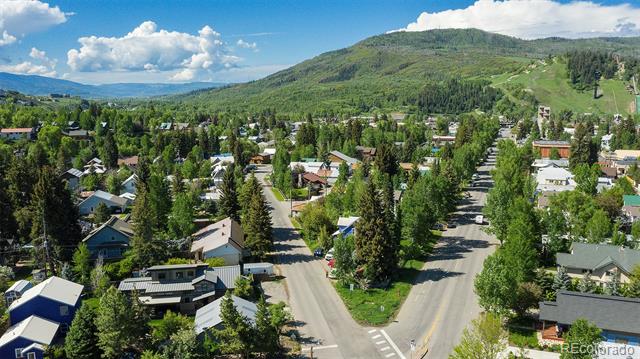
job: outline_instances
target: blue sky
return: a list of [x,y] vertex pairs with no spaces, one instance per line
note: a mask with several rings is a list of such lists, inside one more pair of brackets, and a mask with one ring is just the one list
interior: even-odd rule
[[203,81],[238,82],[259,78],[324,52],[344,47],[370,36],[398,29],[418,31],[444,27],[474,27],[524,38],[553,36],[578,37],[608,35],[627,36],[640,34],[640,3],[636,1],[600,1],[596,3],[546,0],[485,0],[473,1],[395,0],[297,1],[261,0],[173,1],[129,0],[2,0],[0,4],[0,71],[42,75],[69,79],[85,83]]

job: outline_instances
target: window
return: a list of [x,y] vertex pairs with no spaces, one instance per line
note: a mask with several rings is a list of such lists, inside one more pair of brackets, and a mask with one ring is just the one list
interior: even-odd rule
[[175,275],[176,273],[176,278],[178,279],[182,279],[184,276],[184,272],[176,272]]
[[27,359],[36,359],[36,354],[32,352],[31,352],[27,354]]
[[612,276],[614,275],[613,271],[606,271],[606,276]]
[[161,280],[167,279],[166,278],[166,274],[164,273],[159,273],[158,275],[158,279]]
[[193,277],[194,275],[194,271],[188,271],[187,274],[188,277]]
[[16,348],[15,351],[15,357],[18,358],[24,358],[23,353],[22,355],[23,348]]
[[68,306],[64,305],[62,306],[60,306],[59,311],[61,316],[65,316],[69,315],[69,310]]

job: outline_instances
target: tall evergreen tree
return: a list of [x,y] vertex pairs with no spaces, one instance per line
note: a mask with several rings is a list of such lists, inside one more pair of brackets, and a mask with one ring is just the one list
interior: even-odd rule
[[101,349],[103,353],[102,358],[115,359],[121,358],[126,350],[135,346],[141,338],[141,332],[146,330],[147,325],[145,316],[140,316],[136,306],[133,302],[138,300],[135,295],[129,300],[125,294],[119,291],[114,287],[110,287],[100,299],[100,304],[97,310],[95,318],[98,340],[97,346]]
[[102,140],[101,155],[103,161],[108,168],[117,168],[118,152],[118,147],[111,130],[107,130],[105,135]]
[[95,314],[94,310],[90,305],[85,303],[80,308],[75,315],[65,339],[65,343],[64,348],[67,359],[96,359],[100,358],[100,352],[98,345],[97,329],[94,322]]
[[257,310],[255,316],[255,325],[256,335],[254,339],[256,344],[255,350],[259,352],[270,354],[277,352],[279,348],[279,334],[277,329],[272,324],[271,312],[270,312],[267,304],[263,296],[261,296],[257,304]]
[[220,187],[221,194],[220,203],[220,212],[224,215],[230,217],[235,221],[240,222],[240,208],[238,200],[238,195],[236,187],[236,183],[234,173],[234,165],[230,164],[226,169],[223,177],[223,181]]
[[579,122],[575,129],[574,138],[571,144],[569,163],[570,170],[581,164],[587,164],[590,166],[597,161],[597,149],[592,140],[592,135],[589,131],[588,127]]
[[243,226],[246,237],[245,242],[246,247],[251,250],[252,254],[262,258],[271,250],[273,242],[271,216],[263,195],[262,189],[260,187],[257,192],[254,192],[250,202],[246,217],[243,222]]
[[137,264],[144,267],[158,263],[165,257],[165,247],[155,235],[153,226],[155,222],[154,213],[149,210],[151,205],[147,186],[142,183],[138,184],[132,212],[132,217],[134,234],[131,240],[131,249]]
[[381,281],[389,278],[393,273],[397,266],[397,246],[391,235],[390,225],[386,217],[376,188],[372,181],[370,181],[359,202],[359,210],[360,218],[356,223],[356,238],[355,243],[357,259],[364,269],[365,276],[368,280],[375,281]]
[[224,354],[240,354],[242,358],[248,358],[253,348],[254,338],[254,331],[248,319],[241,314],[237,309],[231,296],[230,292],[227,292],[221,304],[220,316],[222,320],[223,330],[213,330],[213,334],[215,338],[217,349]]

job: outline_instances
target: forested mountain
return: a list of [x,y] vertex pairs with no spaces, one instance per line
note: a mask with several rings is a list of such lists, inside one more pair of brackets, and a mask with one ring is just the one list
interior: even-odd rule
[[212,90],[200,90],[189,94],[172,97],[177,100],[218,110],[239,110],[259,111],[270,108],[291,112],[307,111],[316,113],[357,112],[369,111],[377,107],[432,111],[466,109],[464,104],[454,104],[450,107],[428,107],[430,101],[425,101],[431,91],[438,94],[450,93],[450,89],[443,88],[453,77],[461,80],[456,86],[462,90],[458,97],[470,92],[478,83],[467,83],[467,80],[485,80],[495,75],[513,72],[530,64],[532,60],[583,49],[593,49],[629,56],[640,56],[640,38],[606,38],[571,40],[555,38],[528,41],[473,29],[446,29],[421,32],[399,32],[370,37],[348,48],[328,52],[260,80]]
[[223,85],[219,83],[199,82],[180,84],[148,83],[122,83],[98,85],[88,85],[66,80],[34,75],[19,75],[0,72],[0,89],[17,91],[25,94],[32,95],[67,94],[73,96],[80,96],[84,98],[113,98],[136,97],[149,97],[175,94],[188,92],[200,89],[217,87]]

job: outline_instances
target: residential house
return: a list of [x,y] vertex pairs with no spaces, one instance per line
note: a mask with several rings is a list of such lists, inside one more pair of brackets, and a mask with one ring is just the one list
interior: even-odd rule
[[563,290],[558,292],[555,301],[546,301],[540,303],[539,319],[543,322],[542,329],[544,334],[550,326],[556,337],[561,337],[563,333],[567,332],[572,324],[579,319],[585,319],[592,323],[602,330],[601,334],[605,343],[614,343],[638,346],[640,342],[640,298],[632,298],[576,292]]
[[455,143],[456,136],[444,135],[433,135],[432,137],[432,141],[433,145],[437,147],[441,147],[449,143],[451,144]]
[[568,159],[560,159],[554,160],[547,158],[544,158],[540,159],[535,159],[532,165],[533,172],[537,172],[540,168],[546,168],[550,167],[563,168],[567,168],[569,167],[569,163]]
[[229,153],[224,153],[219,155],[211,156],[210,158],[211,164],[215,166],[215,165],[220,164],[227,165],[235,162],[233,155]]
[[304,172],[306,173],[299,174],[299,187],[308,186],[312,193],[316,194],[323,190],[323,188],[326,188],[328,183],[327,180],[314,173]]
[[120,282],[118,289],[126,293],[136,290],[139,295],[139,299],[142,304],[149,306],[158,314],[168,310],[178,311],[184,314],[193,314],[200,306],[224,295],[226,291],[235,287],[235,282],[241,275],[241,269],[239,265],[232,266],[214,267],[209,268],[205,263],[192,264],[160,265],[148,268],[144,277],[126,279]]
[[99,158],[94,158],[87,162],[87,163],[84,167],[84,171],[83,171],[85,175],[88,174],[94,173],[99,174],[104,174],[107,170],[105,165],[103,163]]
[[128,223],[113,215],[110,219],[87,235],[83,240],[91,254],[91,258],[101,257],[106,260],[120,259],[129,248],[130,238],[134,235],[133,227]]
[[138,178],[137,174],[134,173],[122,182],[122,193],[127,193],[136,194],[136,187]]
[[129,203],[130,201],[125,198],[121,197],[99,190],[97,190],[85,199],[78,205],[79,213],[82,215],[88,215],[93,213],[100,203],[103,203],[112,211],[119,213],[123,212]]
[[636,266],[640,265],[640,251],[624,247],[605,244],[597,244],[573,242],[570,253],[556,253],[556,261],[558,265],[566,268],[568,276],[575,278],[582,278],[585,273],[590,273],[592,279],[597,283],[601,285],[611,281],[614,276],[619,276],[620,283],[629,283],[630,279],[630,274]]
[[260,153],[256,155],[251,157],[249,161],[252,164],[266,164],[270,163],[271,159],[271,155],[267,153]]
[[535,151],[539,152],[542,158],[550,158],[555,151],[560,158],[569,158],[570,154],[570,149],[571,145],[569,141],[542,140],[533,141],[533,147]]
[[547,167],[539,169],[535,176],[537,184],[536,190],[539,192],[557,192],[570,191],[576,189],[576,183],[573,174],[569,171],[567,169],[555,167]]
[[234,265],[238,264],[242,261],[244,254],[244,233],[241,226],[235,221],[229,217],[207,226],[199,230],[192,235],[193,241],[191,247],[191,252],[195,257],[196,260],[204,260],[210,258],[223,258],[226,265]]
[[358,156],[361,160],[366,161],[372,161],[375,159],[376,151],[377,151],[375,147],[356,146],[355,148],[358,153]]
[[73,168],[71,168],[62,174],[61,177],[63,180],[67,181],[70,190],[74,191],[78,189],[79,189],[80,185],[81,178],[85,175],[84,174],[83,172],[77,169]]
[[624,175],[630,167],[634,166],[639,164],[640,150],[616,150],[612,153],[604,153],[600,156],[604,158],[604,163],[606,166],[615,168],[618,176]]
[[347,237],[355,234],[355,224],[359,219],[360,217],[351,216],[353,217],[339,217],[337,224],[338,230],[332,234],[333,237],[340,235]]
[[184,131],[189,129],[190,128],[190,124],[189,123],[177,122],[175,123],[173,123],[172,129],[176,131]]
[[11,358],[34,359],[44,359],[45,346],[51,345],[56,337],[59,331],[60,324],[56,322],[34,315],[32,315],[9,328],[0,338],[0,358],[7,359]]
[[53,276],[24,292],[20,298],[13,301],[8,309],[10,323],[14,325],[34,315],[46,319],[59,323],[66,328],[70,325],[74,315],[80,304],[80,297],[84,288],[82,285],[54,276]]
[[7,307],[14,301],[19,298],[29,289],[33,287],[32,283],[26,280],[21,279],[13,283],[4,293],[5,303]]
[[139,156],[135,155],[136,156],[123,157],[125,158],[118,159],[117,163],[119,167],[121,167],[126,166],[130,171],[135,172],[137,168],[139,160]]
[[331,162],[333,162],[340,163],[345,162],[351,167],[357,166],[360,162],[360,161],[356,159],[334,150],[334,151],[329,152],[328,157]]
[[629,222],[634,222],[640,218],[640,196],[636,195],[623,195],[623,202],[622,213],[631,221]]
[[170,122],[163,122],[165,123],[161,123],[158,127],[158,130],[163,131],[170,131],[172,128],[172,123]]
[[9,140],[17,140],[24,139],[31,140],[35,139],[35,128],[4,128],[0,130],[0,137]]
[[[220,298],[197,310],[194,321],[195,325],[195,330],[198,336],[211,328],[217,329],[219,330],[224,328],[221,313],[221,308],[224,298]],[[236,309],[240,314],[248,319],[254,323],[257,310],[257,305],[249,301],[233,295],[232,294],[231,298]]]

